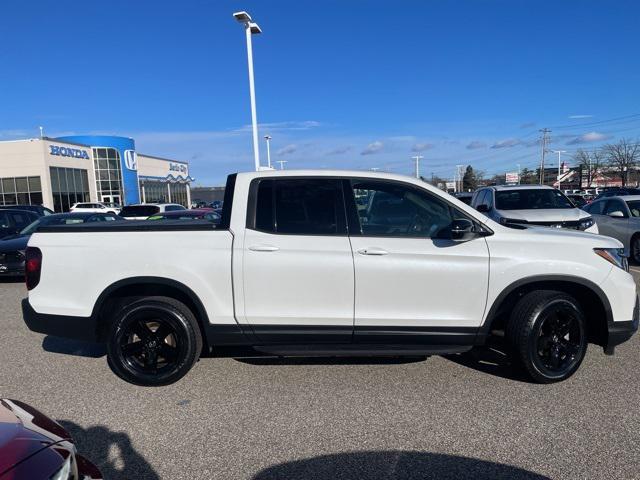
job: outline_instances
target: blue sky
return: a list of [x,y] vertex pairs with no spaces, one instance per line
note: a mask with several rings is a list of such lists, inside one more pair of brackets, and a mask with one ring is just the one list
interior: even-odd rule
[[[515,170],[517,163],[534,169],[539,157],[538,128],[552,128],[552,148],[573,152],[578,148],[596,148],[604,142],[640,136],[640,65],[638,61],[640,2],[512,0],[405,1],[274,1],[186,0],[179,1],[112,0],[108,2],[24,0],[3,3],[0,49],[0,140],[36,136],[42,124],[47,135],[109,133],[134,137],[140,152],[189,160],[199,184],[220,184],[228,172],[253,168],[244,30],[231,18],[232,11],[248,10],[265,32],[253,39],[260,135],[271,134],[273,160],[287,160],[287,168],[378,168],[406,174],[412,173],[411,155],[422,154],[423,175],[452,176],[456,164],[469,164],[490,174]],[[262,156],[266,163],[265,144],[261,140]]]

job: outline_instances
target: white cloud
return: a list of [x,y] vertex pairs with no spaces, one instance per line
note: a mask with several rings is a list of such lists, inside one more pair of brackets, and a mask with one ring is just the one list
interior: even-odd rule
[[384,148],[384,144],[380,141],[375,141],[371,143],[361,152],[361,155],[367,155],[374,154],[379,152]]
[[518,145],[521,144],[521,140],[520,140],[516,138],[511,138],[503,140],[497,142],[493,145],[490,147],[493,149],[510,148]]
[[481,141],[475,140],[469,143],[466,147],[466,149],[472,150],[477,149],[486,148],[487,144]]
[[593,131],[595,132],[590,132],[576,137],[572,140],[566,143],[568,145],[574,145],[578,144],[595,142],[604,141],[612,138],[613,136]]
[[[291,121],[267,123],[258,123],[258,129],[266,132],[266,133],[278,131],[301,131],[308,130],[322,126],[320,122],[312,120],[308,120],[306,121]],[[252,131],[252,125],[245,125],[235,130],[238,132],[243,132]]]
[[297,151],[298,148],[296,144],[290,144],[283,147],[277,151],[277,155],[282,156],[291,154]]
[[571,119],[584,119],[591,118],[595,115],[585,114],[580,114],[576,115],[569,115],[568,118]]
[[434,148],[435,145],[431,143],[415,143],[411,149],[412,152],[421,152]]

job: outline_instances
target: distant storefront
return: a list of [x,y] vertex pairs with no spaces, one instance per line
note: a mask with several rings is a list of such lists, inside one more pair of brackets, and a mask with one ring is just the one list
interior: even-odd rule
[[41,204],[58,212],[68,211],[71,205],[78,202],[101,202],[120,205],[160,202],[167,203],[178,203],[188,207],[191,200],[189,166],[187,162],[136,153],[134,139],[114,136],[70,136],[57,138],[30,139],[0,142],[0,205],[23,204]]

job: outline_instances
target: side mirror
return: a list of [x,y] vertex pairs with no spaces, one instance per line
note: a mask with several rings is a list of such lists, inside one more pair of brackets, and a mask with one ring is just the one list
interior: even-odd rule
[[481,213],[488,213],[489,211],[490,210],[488,205],[486,204],[481,204],[476,207],[476,210]]
[[613,211],[608,214],[608,216],[615,218],[625,218],[625,215],[620,211]]
[[475,237],[476,235],[473,222],[467,219],[456,219],[452,222],[451,229],[451,239],[458,242],[468,241]]

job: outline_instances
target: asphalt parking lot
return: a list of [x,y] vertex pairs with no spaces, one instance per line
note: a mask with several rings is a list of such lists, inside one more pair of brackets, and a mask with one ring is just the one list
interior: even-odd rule
[[0,283],[2,342],[0,349],[0,396],[26,401],[63,424],[76,438],[79,450],[100,467],[107,479],[357,479],[490,478],[529,479],[640,478],[640,408],[640,336],[618,348],[614,357],[607,357],[592,345],[580,371],[567,382],[549,386],[529,384],[513,373],[501,356],[490,352],[423,359],[282,360],[276,359],[245,360],[205,358],[178,384],[161,388],[141,388],[124,383],[109,370],[102,347],[31,333],[22,322],[19,301],[25,294],[23,283]]

